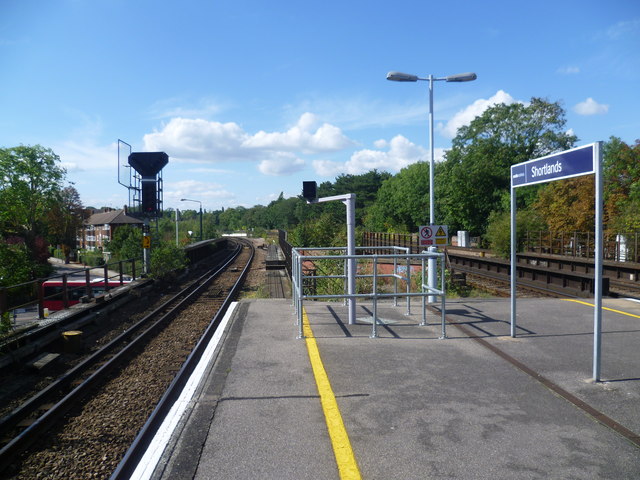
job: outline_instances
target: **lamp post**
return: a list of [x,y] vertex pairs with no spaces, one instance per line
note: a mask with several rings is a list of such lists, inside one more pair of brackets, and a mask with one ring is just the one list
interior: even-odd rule
[[[466,82],[475,80],[478,76],[474,73],[463,73],[437,78],[431,75],[425,78],[417,77],[419,76],[395,71],[391,71],[386,75],[387,80],[401,82],[416,82],[419,80],[429,82],[429,137],[430,153],[429,176],[430,225],[435,225],[434,175],[434,143],[433,139],[434,135],[433,108],[433,84],[435,81],[458,82]],[[435,288],[437,281],[436,262],[435,258],[428,260],[428,284],[429,288]],[[436,247],[430,246],[427,251],[433,252],[436,251]],[[436,297],[429,296],[428,300],[431,304]]]
[[203,239],[203,217],[202,202],[200,201],[183,198],[179,200],[182,201],[194,202],[199,203],[200,230],[199,240],[202,241]]

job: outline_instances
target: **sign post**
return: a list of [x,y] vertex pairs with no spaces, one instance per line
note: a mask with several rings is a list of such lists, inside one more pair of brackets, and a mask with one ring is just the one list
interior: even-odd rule
[[[430,225],[428,226],[420,226],[418,235],[419,237],[419,247],[427,247],[429,252],[435,252],[438,246],[448,246],[448,225]],[[428,286],[433,289],[437,283],[437,262],[433,259],[429,259],[428,264]],[[434,296],[428,296],[428,302],[433,303],[436,297]]]
[[517,187],[542,183],[595,173],[595,244],[594,293],[595,300],[594,323],[593,381],[600,381],[601,330],[602,324],[602,277],[603,255],[603,234],[602,229],[603,211],[602,194],[603,190],[601,141],[591,144],[518,164],[511,166],[511,271],[511,337],[516,337],[516,220],[516,200],[515,191]]

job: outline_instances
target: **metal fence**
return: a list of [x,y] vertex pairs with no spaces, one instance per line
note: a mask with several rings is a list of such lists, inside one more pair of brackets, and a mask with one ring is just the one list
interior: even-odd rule
[[[523,246],[523,251],[547,254],[587,258],[594,258],[595,242],[594,232],[561,232],[539,231],[528,231],[524,233]],[[603,259],[621,262],[640,262],[640,252],[639,248],[640,232],[605,234],[603,244]],[[381,232],[363,232],[361,244],[365,246],[373,246],[394,245],[409,248],[412,254],[422,251],[416,234],[401,234]],[[472,238],[471,245],[478,244],[478,238]]]
[[[525,235],[524,250],[529,252],[587,258],[594,258],[595,248],[595,237],[593,232],[573,232],[527,231]],[[639,241],[639,232],[627,233],[605,234],[603,241],[603,259],[621,262],[640,262]]]
[[[37,314],[40,319],[45,318],[47,311],[46,303],[55,299],[61,301],[64,307],[69,305],[72,298],[79,297],[80,293],[88,298],[93,298],[97,282],[104,283],[99,289],[107,291],[116,284],[121,285],[128,281],[137,279],[136,265],[140,265],[140,259],[131,259],[104,264],[98,267],[79,268],[72,273],[64,273],[19,284],[0,288],[0,316],[10,312],[14,312],[31,308],[37,308]],[[54,281],[61,283],[55,295],[46,296],[44,292],[43,283]],[[78,281],[82,282],[82,287],[71,286]]]
[[[362,254],[351,255],[339,254],[346,251],[346,247],[302,248],[292,248],[291,259],[293,300],[297,317],[298,338],[303,338],[303,326],[302,313],[304,300],[318,300],[341,299],[354,302],[359,298],[373,301],[372,338],[377,337],[377,303],[379,299],[392,298],[396,307],[400,298],[406,298],[406,315],[411,313],[411,298],[418,297],[422,299],[422,319],[419,325],[426,326],[426,313],[427,297],[440,297],[441,321],[441,338],[446,338],[445,315],[445,254],[426,252],[413,255],[408,247],[388,246],[372,247],[356,247]],[[427,260],[435,257],[439,274],[439,284],[433,289],[426,284]],[[356,264],[355,277],[358,282],[356,292],[349,295],[347,290],[348,280],[347,263],[353,259]],[[391,273],[380,272],[379,267],[384,264],[393,266]],[[364,253],[368,252],[383,251],[391,251],[393,254],[378,254]],[[412,273],[412,266],[419,265],[419,272]],[[319,282],[325,282],[321,287]]]

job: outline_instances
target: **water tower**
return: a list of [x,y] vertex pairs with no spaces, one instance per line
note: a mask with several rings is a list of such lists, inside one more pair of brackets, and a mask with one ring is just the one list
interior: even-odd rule
[[161,172],[163,168],[168,162],[168,155],[164,152],[132,152],[128,158],[128,164],[139,174],[135,176],[136,182],[133,188],[136,194],[134,196],[134,211],[138,212],[144,217],[157,217],[162,210],[162,177]]

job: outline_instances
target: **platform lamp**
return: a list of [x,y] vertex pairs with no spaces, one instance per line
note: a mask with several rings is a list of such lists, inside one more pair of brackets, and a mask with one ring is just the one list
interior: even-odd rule
[[[477,75],[471,72],[452,75],[438,78],[431,75],[425,78],[417,77],[419,76],[395,71],[391,71],[386,76],[387,80],[401,82],[416,82],[419,80],[429,82],[429,138],[430,152],[429,179],[430,225],[436,225],[435,216],[434,179],[434,144],[433,99],[433,82],[437,81],[456,82],[466,82],[476,80]],[[430,289],[434,289],[437,283],[436,259],[431,257],[428,261],[428,285]],[[428,298],[429,303],[434,303],[435,297],[430,295]],[[432,246],[428,248],[429,253],[436,251],[436,247]]]
[[183,201],[199,203],[199,213],[200,227],[200,231],[199,240],[202,241],[203,239],[203,217],[202,202],[200,201],[183,198],[179,201]]

